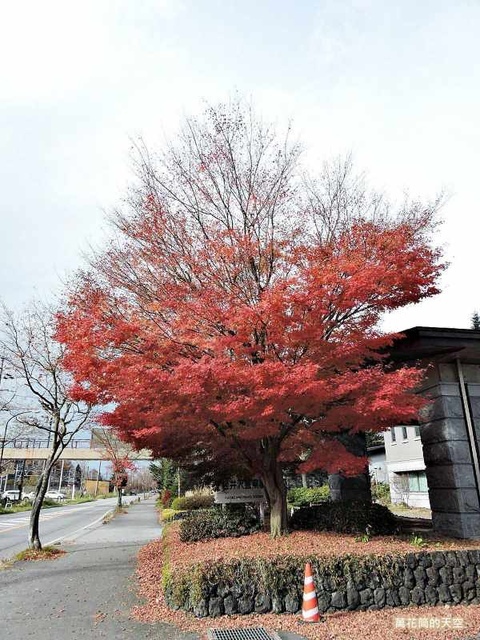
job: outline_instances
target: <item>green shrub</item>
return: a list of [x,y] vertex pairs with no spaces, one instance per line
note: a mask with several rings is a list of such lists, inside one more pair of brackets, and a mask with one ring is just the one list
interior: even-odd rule
[[169,522],[182,519],[188,515],[189,511],[178,511],[168,508],[162,510],[161,515],[161,519],[165,522]]
[[391,502],[390,488],[389,484],[385,483],[376,483],[372,484],[371,491],[373,500],[380,503],[385,505]]
[[261,527],[258,515],[255,509],[251,508],[243,508],[242,510],[236,511],[232,511],[217,509],[212,509],[190,514],[181,522],[180,529],[180,539],[184,542],[191,542],[208,539],[224,537],[238,537],[251,534],[260,530]]
[[303,507],[295,511],[291,519],[291,525],[293,529],[325,531],[332,531],[340,533],[366,533],[370,535],[382,535],[394,533],[397,528],[395,518],[391,512],[384,506],[367,502],[339,502],[327,502],[321,505],[310,507]]
[[178,497],[173,500],[170,505],[172,509],[180,511],[184,510],[186,511],[202,509],[206,509],[212,507],[214,503],[214,499],[213,495],[198,494],[194,494],[191,496]]
[[287,501],[290,505],[299,507],[304,506],[308,506],[311,504],[317,504],[323,502],[329,498],[330,494],[328,485],[323,485],[322,487],[310,488],[299,487],[290,489],[287,494]]

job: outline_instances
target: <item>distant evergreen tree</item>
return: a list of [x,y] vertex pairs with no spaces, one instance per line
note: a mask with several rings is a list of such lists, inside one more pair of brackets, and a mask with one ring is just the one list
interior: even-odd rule
[[472,314],[471,319],[471,328],[476,330],[480,330],[480,317],[479,313],[476,311]]
[[182,495],[186,490],[193,489],[195,484],[190,477],[190,474],[185,470],[181,468],[171,460],[166,458],[162,458],[153,462],[149,465],[149,469],[155,480],[159,491],[168,490],[173,496],[177,496],[179,484]]
[[163,488],[163,480],[162,467],[161,463],[152,462],[149,466],[149,470],[157,484],[157,489],[162,490]]
[[81,487],[82,481],[82,470],[80,464],[77,464],[75,470],[75,474],[74,481],[75,487],[79,489]]
[[366,432],[366,446],[369,447],[379,445],[384,445],[383,432]]

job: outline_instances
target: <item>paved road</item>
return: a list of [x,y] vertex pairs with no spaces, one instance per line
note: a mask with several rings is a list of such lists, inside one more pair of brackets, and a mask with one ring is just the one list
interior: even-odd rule
[[[68,538],[80,531],[95,525],[96,522],[101,522],[105,514],[115,507],[117,498],[108,499],[74,505],[68,505],[56,508],[42,510],[40,522],[40,537],[44,546],[64,538]],[[28,531],[30,512],[22,512],[15,514],[6,514],[0,515],[0,559],[10,558],[28,546]],[[131,496],[124,497],[125,502],[136,500],[138,498]]]

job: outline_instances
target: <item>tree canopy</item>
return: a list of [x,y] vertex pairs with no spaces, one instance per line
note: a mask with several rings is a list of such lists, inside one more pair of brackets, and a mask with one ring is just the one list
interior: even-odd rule
[[[19,391],[11,396],[4,408],[16,422],[38,437],[48,438],[50,450],[38,480],[30,517],[29,546],[36,549],[41,549],[39,526],[40,513],[53,468],[76,434],[89,428],[93,419],[92,405],[69,393],[72,386],[72,377],[63,364],[65,347],[55,340],[55,315],[52,309],[42,303],[33,303],[18,315],[0,305],[0,349]],[[5,436],[8,420],[5,427]]]
[[290,131],[283,138],[241,104],[210,108],[203,119],[189,119],[179,137],[162,153],[153,157],[144,146],[138,149],[138,179],[125,208],[112,215],[114,234],[108,248],[97,252],[88,268],[73,281],[66,306],[58,318],[58,338],[68,346],[65,362],[76,378],[75,397],[110,407],[102,419],[139,447],[150,447],[156,456],[184,460],[197,457],[218,467],[245,469],[263,480],[270,503],[273,535],[284,532],[286,519],[282,464],[295,463],[301,471],[318,469],[355,475],[365,468],[365,459],[351,455],[338,436],[361,431],[379,431],[415,417],[421,401],[412,393],[422,374],[417,368],[390,368],[382,355],[395,338],[378,329],[382,314],[435,294],[442,257],[432,241],[437,203],[405,202],[394,211],[382,195],[369,191],[349,161],[327,164],[317,178],[305,177],[298,145],[290,142]]

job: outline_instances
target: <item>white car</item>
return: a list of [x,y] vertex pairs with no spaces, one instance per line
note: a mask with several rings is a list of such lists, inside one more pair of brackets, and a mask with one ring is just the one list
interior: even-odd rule
[[59,491],[55,491],[51,490],[52,491],[47,491],[45,495],[45,499],[60,501],[65,500],[66,496],[63,493]]
[[20,491],[18,490],[7,490],[2,493],[1,499],[11,501],[16,501],[20,500]]

